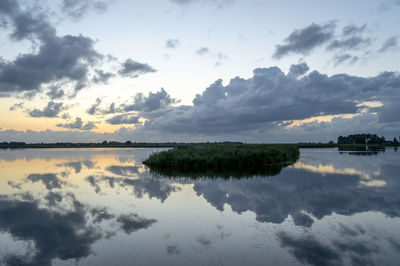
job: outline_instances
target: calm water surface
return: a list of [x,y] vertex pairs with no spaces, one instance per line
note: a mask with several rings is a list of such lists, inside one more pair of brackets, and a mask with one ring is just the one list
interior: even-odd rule
[[141,162],[158,149],[29,149],[27,150],[0,150],[0,265],[400,265],[400,152],[393,149],[371,152],[340,152],[336,149],[313,149],[301,150],[301,158],[293,165],[283,169],[277,176],[236,179],[173,179],[152,175]]

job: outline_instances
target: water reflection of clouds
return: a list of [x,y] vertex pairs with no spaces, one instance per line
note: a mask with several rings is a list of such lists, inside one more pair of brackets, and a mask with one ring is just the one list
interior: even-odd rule
[[397,203],[400,201],[399,186],[391,186],[382,191],[383,188],[359,187],[359,176],[330,173],[322,179],[320,173],[307,171],[302,169],[290,168],[283,171],[279,176],[268,178],[257,178],[242,180],[200,180],[194,183],[194,190],[221,212],[226,204],[230,205],[233,211],[240,213],[251,211],[255,213],[257,221],[264,222],[281,223],[291,214],[295,224],[308,227],[312,225],[314,217],[320,219],[335,212],[340,214],[347,215],[369,211],[379,211],[391,216],[400,217],[400,207]]
[[372,187],[383,187],[387,184],[385,180],[373,179],[380,177],[381,173],[378,171],[371,173],[365,171],[361,171],[353,168],[347,168],[339,169],[334,167],[334,165],[326,165],[320,164],[318,165],[306,164],[302,162],[296,162],[296,163],[288,167],[292,167],[298,169],[302,169],[313,172],[319,173],[325,176],[328,174],[352,175],[358,175],[362,180],[358,181],[360,185]]
[[172,192],[175,192],[180,190],[179,186],[174,185],[171,181],[164,179],[157,179],[148,174],[142,174],[137,178],[134,179],[130,178],[133,170],[132,168],[119,167],[113,169],[119,169],[113,173],[123,173],[122,177],[102,176],[104,175],[96,176],[90,176],[86,178],[87,182],[94,188],[96,193],[100,192],[102,188],[109,186],[111,188],[116,189],[115,185],[117,184],[120,187],[132,190],[134,194],[137,198],[143,198],[146,194],[150,199],[153,198],[159,199],[162,203],[169,197]]
[[[304,264],[315,265],[395,265],[399,258],[395,247],[400,243],[396,239],[390,236],[390,232],[385,231],[378,231],[370,226],[363,226],[360,224],[346,224],[339,223],[339,226],[330,226],[329,233],[319,233],[317,229],[293,232],[283,231],[277,231],[276,236],[282,247],[286,249],[300,262]],[[384,257],[380,256],[383,252]]]
[[[11,265],[52,265],[52,259],[59,259],[64,261],[74,259],[76,262],[93,254],[91,247],[97,241],[107,238],[111,235],[115,235],[115,232],[102,231],[101,227],[94,226],[105,221],[112,221],[112,224],[118,224],[122,230],[129,234],[141,229],[146,229],[157,221],[154,219],[148,219],[133,213],[127,214],[121,214],[117,216],[110,214],[106,208],[93,208],[78,201],[73,193],[60,193],[50,192],[42,200],[31,195],[28,197],[18,194],[11,196],[4,196],[0,197],[0,232],[10,234],[15,241],[32,242],[25,254],[20,250],[14,251],[7,251],[0,260],[0,264]],[[113,231],[120,230],[116,227]]]
[[[18,174],[6,175],[0,182],[5,183],[10,192],[0,192],[0,236],[12,235],[15,241],[31,242],[31,249],[20,252],[10,250],[0,263],[25,263],[31,265],[37,264],[39,255],[41,266],[52,260],[77,260],[77,264],[83,263],[101,246],[108,248],[102,241],[125,238],[132,242],[139,235],[149,241],[158,241],[157,233],[162,239],[166,232],[171,232],[172,237],[164,238],[160,252],[171,259],[182,259],[190,255],[190,248],[203,252],[219,251],[224,245],[238,246],[238,227],[246,235],[248,227],[273,228],[268,234],[275,236],[273,245],[282,246],[281,252],[290,252],[299,263],[315,265],[345,264],[367,265],[386,252],[395,251],[400,254],[400,236],[394,233],[395,221],[400,215],[400,186],[398,157],[389,152],[372,157],[347,156],[336,152],[327,152],[322,155],[315,151],[305,152],[298,163],[273,177],[256,177],[244,179],[171,179],[153,176],[145,167],[137,163],[150,152],[142,149],[137,155],[123,149],[100,155],[95,151],[92,157],[85,151],[83,156],[58,155],[57,159],[46,161],[40,172],[32,159],[23,166],[18,161]],[[188,228],[178,227],[186,221],[193,221],[189,213],[180,212],[182,201],[189,206],[204,206],[197,215],[211,219],[207,230],[192,231],[203,227],[204,220]],[[25,214],[38,216],[31,221],[11,223],[17,215],[25,217],[20,210],[22,205],[31,210]],[[154,232],[143,236],[136,231],[152,228],[158,220],[163,222]],[[47,238],[30,233],[25,235],[13,234],[15,230],[48,234]],[[71,235],[65,238],[71,244],[58,241],[64,231]],[[54,248],[41,243],[55,237]],[[130,212],[131,208],[137,208],[149,218]],[[255,223],[253,214],[238,215],[249,211],[254,213],[259,223]],[[380,226],[388,231],[383,233],[373,231]],[[370,218],[356,218],[365,213],[370,214]],[[231,209],[219,215],[228,205]],[[183,184],[190,184],[180,193]],[[245,226],[235,219],[243,219]],[[386,185],[372,182],[381,181]],[[57,225],[65,220],[66,224]],[[175,235],[181,235],[182,241]],[[7,167],[14,162],[7,162]],[[382,218],[374,220],[377,215]],[[360,220],[362,224],[353,223]],[[82,251],[74,250],[75,246]]]
[[93,169],[95,166],[95,162],[89,160],[85,160],[83,161],[76,161],[59,164],[56,166],[62,167],[73,168],[76,174],[80,173],[85,166],[88,169]]

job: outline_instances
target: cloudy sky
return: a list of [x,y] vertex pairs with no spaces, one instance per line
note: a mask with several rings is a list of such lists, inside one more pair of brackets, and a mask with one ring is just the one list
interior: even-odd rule
[[400,135],[400,76],[399,72],[400,52],[400,0],[309,1],[225,0],[24,0],[0,0],[0,141],[50,142],[65,141],[95,142],[105,140],[130,141],[209,141],[286,142],[321,141],[336,140],[337,136],[364,132],[381,134],[389,138]]

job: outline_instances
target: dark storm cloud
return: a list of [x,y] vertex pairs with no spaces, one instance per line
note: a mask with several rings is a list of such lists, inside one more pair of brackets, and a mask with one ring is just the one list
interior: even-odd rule
[[399,47],[398,38],[399,37],[390,37],[384,42],[382,46],[379,50],[378,52],[380,53],[384,53],[392,49],[397,48]]
[[324,44],[331,40],[333,38],[336,25],[334,22],[332,22],[325,24],[321,25],[314,23],[304,28],[295,30],[284,40],[286,44],[280,44],[276,46],[273,56],[274,58],[279,59],[289,54],[293,53],[297,53],[307,55],[315,48]]
[[168,39],[166,42],[166,47],[168,48],[175,49],[179,46],[180,42],[178,39]]
[[127,59],[121,66],[121,69],[117,72],[122,76],[136,78],[141,75],[143,74],[155,72],[157,71],[149,65],[137,62],[131,59]]
[[110,1],[106,1],[84,0],[63,0],[62,5],[62,11],[67,15],[73,18],[78,19],[79,19],[85,15],[89,10],[93,9],[97,11],[105,11],[110,3]]
[[117,115],[111,118],[106,120],[106,122],[112,125],[132,124],[140,124],[139,118],[137,115],[129,114],[123,114],[121,115]]
[[32,117],[45,117],[52,118],[57,117],[60,112],[64,110],[63,103],[56,103],[52,101],[50,101],[46,107],[45,106],[43,110],[35,109],[34,109],[27,114]]
[[55,125],[58,127],[66,128],[70,129],[87,130],[91,130],[97,128],[94,122],[88,122],[85,124],[80,117],[76,117],[75,121],[71,123],[66,123],[62,124],[62,123]]
[[136,214],[132,214],[128,215],[122,215],[116,219],[121,224],[121,228],[125,233],[130,234],[138,230],[142,229],[146,229],[158,221],[154,219],[149,219],[141,217]]
[[121,106],[126,112],[131,111],[138,111],[151,112],[157,110],[166,108],[171,105],[179,102],[177,99],[173,98],[162,88],[160,91],[154,93],[150,91],[147,96],[144,96],[142,92],[135,95],[134,100],[132,104],[124,104]]
[[62,36],[57,36],[55,28],[49,22],[46,14],[40,12],[40,9],[34,8],[23,10],[20,7],[18,1],[4,0],[0,7],[0,18],[7,21],[7,28],[11,30],[11,38],[17,41],[28,39],[38,44],[38,52],[30,54],[21,54],[13,61],[0,60],[0,92],[11,94],[23,92],[33,94],[41,90],[43,85],[63,80],[72,82],[72,86],[74,90],[73,95],[87,85],[89,69],[103,56],[94,50],[94,41],[87,37],[81,35],[77,36],[68,35]]

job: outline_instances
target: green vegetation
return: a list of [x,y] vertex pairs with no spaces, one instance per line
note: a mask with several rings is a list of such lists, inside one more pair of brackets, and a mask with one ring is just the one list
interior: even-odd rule
[[228,177],[233,176],[237,177],[257,175],[274,175],[279,173],[281,168],[296,161],[299,157],[299,149],[297,145],[278,145],[256,144],[232,144],[230,145],[203,145],[177,146],[172,149],[153,154],[146,160],[143,163],[149,166],[152,171],[161,175],[174,176],[196,177],[201,176],[217,176]]

